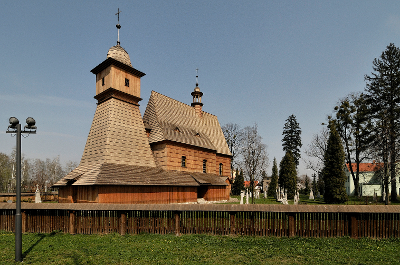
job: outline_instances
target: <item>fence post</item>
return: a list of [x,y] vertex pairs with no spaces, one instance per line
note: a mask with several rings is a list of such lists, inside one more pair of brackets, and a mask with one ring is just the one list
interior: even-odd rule
[[355,213],[350,213],[350,237],[356,239],[358,238],[358,229],[357,214]]
[[295,227],[296,223],[295,222],[295,213],[288,213],[288,236],[290,237],[294,237],[295,235]]
[[176,236],[180,236],[180,221],[179,212],[176,211],[174,214],[175,216],[175,232]]
[[232,235],[236,234],[236,212],[229,212],[230,216],[230,234]]
[[121,235],[125,235],[126,233],[126,226],[127,216],[125,212],[121,212],[119,218],[120,216],[119,220],[120,222],[119,226],[120,224],[120,233]]
[[26,211],[24,211],[21,213],[22,223],[22,233],[25,233],[27,230],[27,216]]
[[71,234],[75,234],[75,211],[69,211],[69,233]]

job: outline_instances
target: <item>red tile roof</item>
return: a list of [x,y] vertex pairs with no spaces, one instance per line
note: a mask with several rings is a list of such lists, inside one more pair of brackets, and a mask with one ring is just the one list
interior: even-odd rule
[[[246,187],[250,187],[250,181],[244,181],[244,186]],[[253,186],[257,186],[259,182],[260,181],[255,181],[254,183],[255,185]]]
[[[383,167],[383,163],[360,163],[359,166],[359,172],[373,172],[379,170],[382,165]],[[357,164],[356,163],[352,163],[352,168],[355,173]],[[350,171],[350,167],[349,164],[346,164],[348,170]]]

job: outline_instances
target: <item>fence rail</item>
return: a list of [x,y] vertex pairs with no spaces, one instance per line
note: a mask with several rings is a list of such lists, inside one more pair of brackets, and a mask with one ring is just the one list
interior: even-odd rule
[[[101,234],[108,233],[133,234],[147,233],[162,234],[203,234],[226,235],[247,235],[289,237],[297,236],[304,237],[336,237],[349,236],[353,238],[365,237],[378,238],[400,237],[400,206],[378,206],[328,205],[324,206],[294,205],[189,205],[180,204],[158,205],[77,204],[59,204],[55,203],[43,204],[36,204],[22,203],[22,232],[49,233],[55,230],[73,234]],[[0,230],[14,231],[15,204],[2,203],[0,207]]]

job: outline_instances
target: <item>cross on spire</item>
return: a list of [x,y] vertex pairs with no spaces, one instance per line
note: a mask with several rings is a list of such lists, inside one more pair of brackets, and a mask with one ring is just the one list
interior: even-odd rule
[[121,12],[118,7],[118,12],[114,15],[118,15],[118,24],[116,26],[118,30],[118,36],[117,45],[120,45],[119,36],[119,30],[121,27],[121,25],[119,23],[119,15]]
[[200,69],[196,68],[196,87],[198,87],[198,70]]
[[119,23],[119,15],[121,12],[118,7],[118,12],[114,15],[118,15],[118,25]]

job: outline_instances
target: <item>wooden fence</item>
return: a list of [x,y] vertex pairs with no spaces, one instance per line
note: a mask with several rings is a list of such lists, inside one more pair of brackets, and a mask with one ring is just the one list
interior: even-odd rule
[[[349,236],[353,238],[365,237],[378,238],[400,237],[400,206],[388,206],[328,205],[324,206],[298,205],[229,205],[215,204],[197,205],[193,204],[145,205],[97,204],[72,204],[50,203],[35,204],[31,203],[22,203],[22,232],[49,233],[55,230],[73,234],[101,234],[106,233],[135,234],[145,233],[164,234],[202,234],[225,235],[245,235],[289,237],[297,236],[304,237],[336,237]],[[15,204],[4,203],[0,205],[0,230],[14,231]]]

